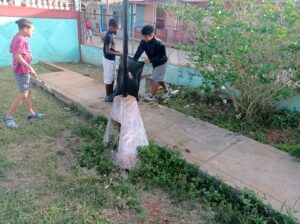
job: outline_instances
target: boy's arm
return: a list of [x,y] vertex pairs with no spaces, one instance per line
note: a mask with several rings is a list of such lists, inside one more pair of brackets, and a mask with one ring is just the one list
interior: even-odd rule
[[142,41],[141,41],[135,54],[134,55],[134,59],[137,60],[138,60],[143,53],[144,51],[144,45]]
[[15,53],[16,59],[17,61],[28,69],[30,70],[30,74],[35,78],[37,77],[37,75],[35,71],[32,66],[25,61],[22,55],[23,54],[17,53]]
[[111,44],[107,45],[105,45],[106,50],[105,48],[107,54],[118,56],[122,56],[122,53],[119,51],[115,51],[111,49]]

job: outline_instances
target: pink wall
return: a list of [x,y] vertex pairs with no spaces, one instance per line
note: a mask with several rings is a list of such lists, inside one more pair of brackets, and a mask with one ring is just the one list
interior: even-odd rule
[[169,42],[173,42],[174,38],[174,33],[176,21],[175,13],[171,11],[167,11],[166,14],[166,21],[167,37],[167,41]]
[[145,23],[143,24],[153,24],[154,20],[153,22],[154,18],[153,17],[153,12],[154,4],[148,4],[150,5],[145,5],[145,9],[144,14],[145,12],[145,18],[144,16]]
[[[169,43],[188,42],[188,40],[187,36],[183,30],[177,29],[176,28],[176,20],[175,13],[171,11],[166,11],[166,16],[165,29],[157,30],[156,31],[156,36],[158,37],[162,40]],[[156,4],[145,4],[144,19],[144,23],[145,25],[149,24],[154,25],[155,22],[153,16],[153,9],[158,5]],[[198,3],[193,3],[193,6],[198,7],[205,7],[207,6],[207,2],[200,2]],[[141,37],[140,33],[136,33],[136,38],[141,38]]]

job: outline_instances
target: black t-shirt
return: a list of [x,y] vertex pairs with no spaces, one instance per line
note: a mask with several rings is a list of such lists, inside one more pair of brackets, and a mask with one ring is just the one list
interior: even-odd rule
[[157,38],[153,37],[152,41],[146,42],[143,40],[141,41],[137,50],[134,56],[134,59],[138,60],[139,58],[143,53],[145,50],[145,52],[153,66],[154,67],[156,67],[165,64],[168,60],[167,53],[166,55],[166,50],[165,46],[162,41]]
[[106,32],[105,36],[104,37],[104,42],[103,49],[104,57],[109,60],[113,60],[114,62],[115,58],[115,55],[107,54],[106,51],[106,46],[107,46],[111,45],[111,49],[112,51],[116,51],[115,48],[115,41],[114,34],[110,33],[111,32]]

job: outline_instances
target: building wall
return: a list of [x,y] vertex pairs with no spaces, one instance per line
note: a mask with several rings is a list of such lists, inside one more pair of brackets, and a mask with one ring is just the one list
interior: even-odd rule
[[174,31],[176,28],[176,20],[175,13],[171,11],[166,11],[166,23],[167,37],[167,41],[170,42],[174,42]]
[[300,94],[298,93],[296,94],[292,98],[282,101],[279,105],[278,109],[286,108],[292,111],[296,111],[300,112]]
[[[63,10],[53,10],[53,12],[49,14],[51,10],[41,9],[34,9],[30,8],[25,10],[25,7],[4,6],[0,6],[0,62],[0,66],[6,66],[11,65],[12,56],[9,52],[9,46],[12,39],[18,31],[18,28],[14,21],[25,17],[32,21],[35,27],[35,31],[32,37],[28,39],[33,56],[33,63],[36,63],[40,61],[57,62],[76,62],[80,60],[79,39],[78,30],[78,19],[79,13],[74,11],[69,13],[64,11],[65,15],[61,15]],[[56,11],[60,11],[58,13],[56,16]],[[63,18],[56,18],[60,16]]]
[[150,24],[151,24],[154,25],[152,24],[156,21],[154,21],[153,12],[155,5],[145,5],[145,9],[144,14],[145,25]]

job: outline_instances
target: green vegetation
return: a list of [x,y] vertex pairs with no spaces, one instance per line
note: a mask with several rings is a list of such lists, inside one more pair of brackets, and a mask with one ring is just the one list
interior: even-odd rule
[[[112,189],[105,189],[107,178],[100,179],[97,175],[87,175],[77,165],[77,155],[81,147],[81,140],[69,131],[76,129],[77,125],[83,125],[87,122],[86,118],[37,88],[33,92],[33,102],[38,111],[48,114],[47,119],[36,121],[26,121],[26,109],[23,105],[16,114],[15,119],[19,126],[16,130],[7,129],[2,123],[0,127],[0,217],[1,223],[11,224],[28,223],[115,223],[107,218],[106,209],[114,206],[116,194]],[[3,117],[6,110],[17,91],[11,68],[0,68],[0,77],[1,100],[0,109]]]
[[252,124],[253,120],[275,111],[277,103],[294,93],[290,89],[296,90],[299,86],[300,50],[300,34],[299,30],[300,26],[300,5],[292,1],[286,1],[280,6],[272,1],[265,1],[261,5],[254,1],[244,0],[234,1],[210,0],[206,8],[199,8],[188,5],[179,5],[175,3],[166,7],[175,11],[176,17],[185,24],[185,32],[189,34],[192,44],[184,46],[183,49],[188,52],[191,66],[201,71],[201,75],[204,79],[205,92],[209,94],[213,91],[220,91],[230,100],[235,113],[242,118],[244,123]]
[[204,204],[206,208],[214,211],[214,216],[211,221],[213,223],[220,223],[224,224],[229,223],[250,223],[294,223],[292,218],[281,214],[275,211],[269,206],[263,204],[253,192],[239,191],[229,186],[215,178],[210,176],[203,172],[197,167],[188,163],[180,157],[180,153],[157,145],[152,142],[148,147],[140,148],[139,153],[140,164],[137,169],[133,171],[131,178],[133,182],[142,181],[149,185],[162,188],[169,193],[171,197],[178,201],[189,200],[194,199],[199,200]]
[[[38,88],[33,88],[33,102],[38,111],[48,114],[45,120],[26,121],[26,106],[20,108],[14,117],[19,126],[17,130],[10,130],[2,124],[0,130],[0,223],[11,224],[36,223],[99,223],[103,224],[126,223],[138,224],[143,223],[162,223],[165,218],[172,223],[186,224],[190,221],[180,222],[184,216],[190,217],[191,210],[178,205],[173,205],[163,193],[154,191],[146,194],[140,186],[132,184],[125,175],[111,161],[111,146],[101,144],[106,123],[106,118],[93,118],[84,115],[68,105],[63,104]],[[11,68],[0,68],[0,95],[1,101],[0,110],[3,117],[6,110],[17,91]],[[191,220],[201,221],[202,217],[201,209]],[[44,67],[36,64],[35,68],[40,72],[47,71]],[[159,204],[157,212],[151,208]],[[178,214],[173,213],[178,210]]]
[[195,89],[183,88],[179,88],[180,92],[166,101],[160,97],[158,102],[175,109],[181,112],[230,130],[234,132],[240,133],[263,143],[272,145],[291,154],[293,156],[300,158],[299,153],[300,155],[300,131],[296,129],[299,121],[300,123],[300,112],[290,111],[277,111],[270,113],[264,113],[257,117],[253,117],[250,122],[235,112],[234,107],[229,99],[225,105],[222,101],[221,93],[218,91],[208,93],[204,90],[199,88]]
[[[197,167],[188,163],[180,157],[180,154],[176,151],[159,146],[151,141],[150,146],[139,149],[139,163],[138,168],[130,172],[127,180],[123,180],[127,186],[131,186],[131,188],[125,188],[125,193],[131,190],[133,186],[138,186],[151,189],[156,188],[161,188],[166,191],[176,204],[186,202],[193,204],[200,203],[204,205],[206,213],[211,214],[207,219],[209,223],[239,223],[243,224],[248,223],[294,223],[292,218],[281,214],[275,211],[269,206],[264,205],[253,192],[240,191],[233,188],[215,178],[210,176],[203,172]],[[109,176],[119,170],[112,164],[108,164],[109,158],[105,152],[108,148],[99,142],[84,148],[81,159],[81,164],[90,167],[96,168],[100,173],[104,173]],[[131,205],[136,208],[135,201],[129,200],[127,194],[127,205]],[[84,134],[89,133],[91,138],[92,133],[83,128]],[[101,117],[98,125],[102,125]]]

